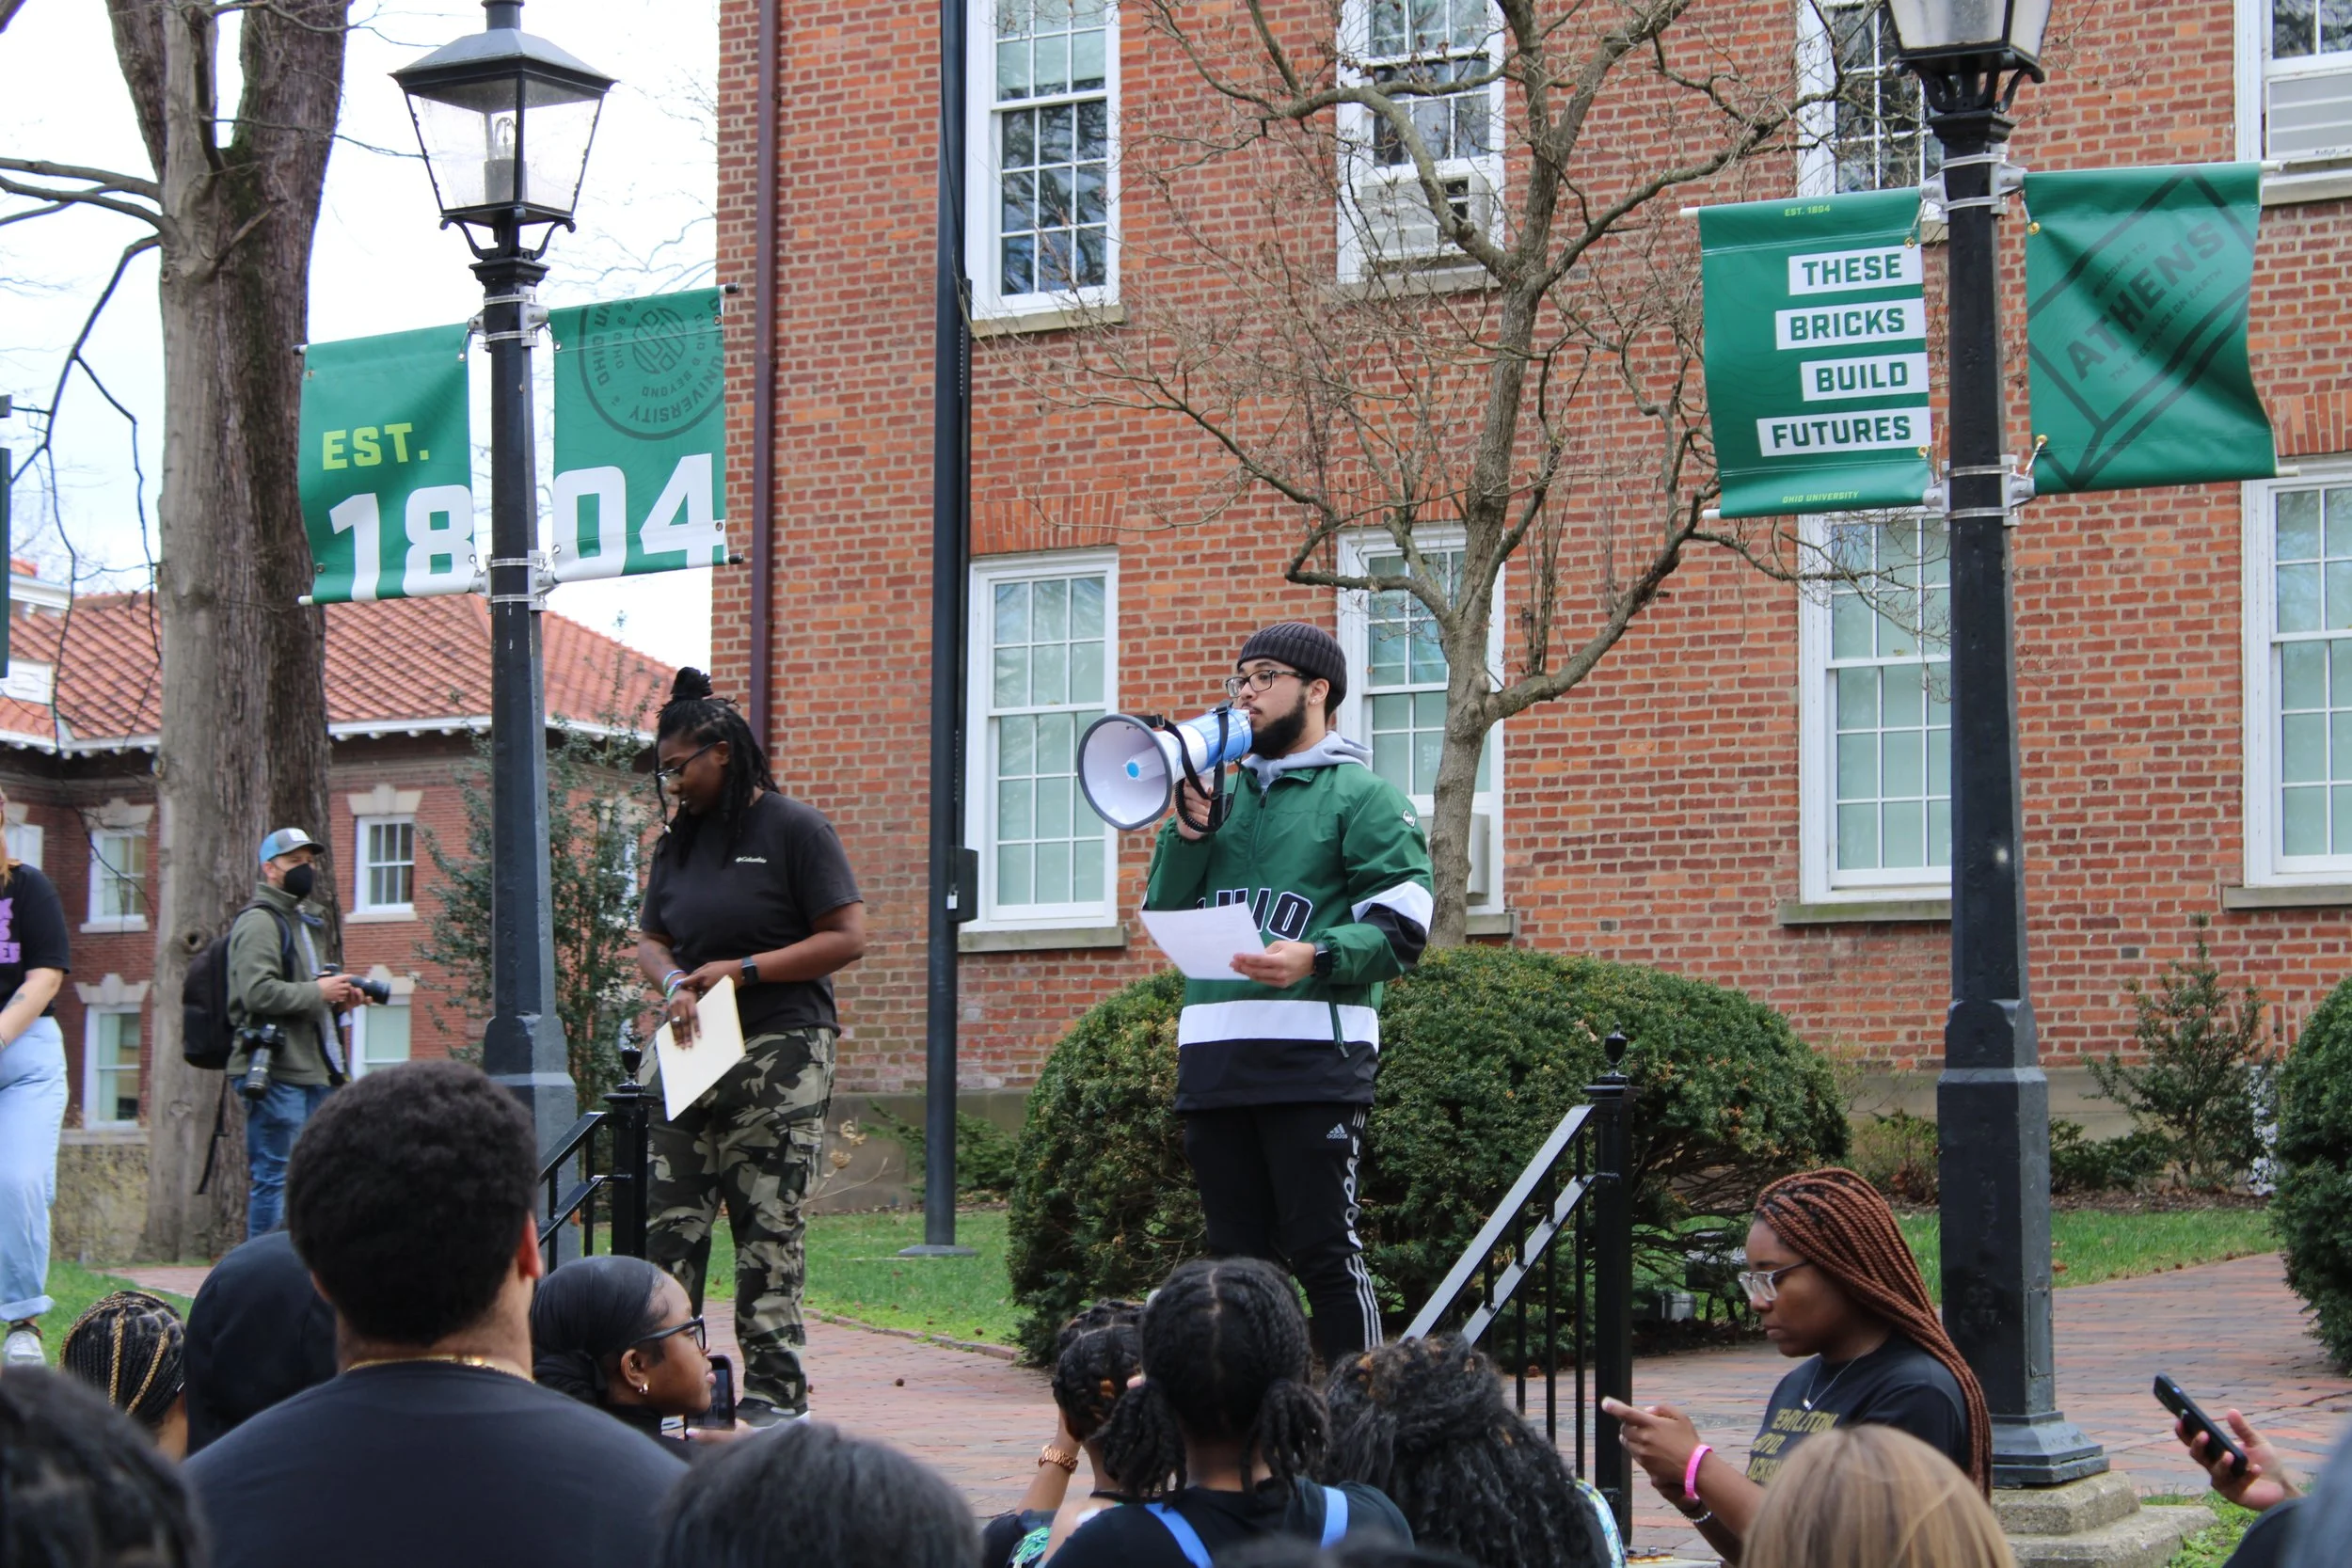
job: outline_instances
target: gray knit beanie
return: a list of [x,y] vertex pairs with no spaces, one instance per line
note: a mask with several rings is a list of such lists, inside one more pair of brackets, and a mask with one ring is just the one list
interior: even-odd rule
[[1248,639],[1235,663],[1238,669],[1256,659],[1274,659],[1310,677],[1324,679],[1330,685],[1329,703],[1336,705],[1344,698],[1347,690],[1345,658],[1338,642],[1329,633],[1306,623],[1285,622],[1260,628]]

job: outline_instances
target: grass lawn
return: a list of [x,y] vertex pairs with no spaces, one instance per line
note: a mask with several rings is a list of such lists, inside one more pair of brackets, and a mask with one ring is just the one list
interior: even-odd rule
[[[2278,1245],[2265,1210],[2215,1209],[2124,1213],[2085,1210],[2059,1211],[2052,1215],[2054,1283],[2060,1287],[2131,1277],[2275,1250]],[[1939,1216],[1928,1213],[1899,1215],[1899,1225],[1919,1264],[1931,1293],[1940,1300]]]
[[[50,1364],[55,1365],[65,1332],[94,1301],[114,1291],[139,1288],[130,1280],[84,1269],[74,1263],[53,1259],[44,1287],[56,1305],[41,1320],[44,1346]],[[163,1297],[184,1316],[190,1305],[189,1299],[166,1293]]]
[[2214,1510],[2217,1523],[2184,1542],[2169,1564],[2169,1568],[2222,1568],[2257,1515],[2253,1512],[2230,1503],[2211,1492],[2201,1496],[2152,1496],[2144,1501],[2162,1504],[2201,1503]]
[[[957,1226],[958,1243],[976,1249],[971,1259],[905,1259],[895,1256],[902,1248],[924,1241],[921,1212],[885,1212],[812,1216],[808,1223],[806,1307],[879,1325],[997,1344],[1013,1343],[1016,1320],[1006,1266],[1007,1213],[1002,1208],[961,1212]],[[723,1220],[714,1240],[710,1276],[716,1291],[731,1290],[734,1243]]]

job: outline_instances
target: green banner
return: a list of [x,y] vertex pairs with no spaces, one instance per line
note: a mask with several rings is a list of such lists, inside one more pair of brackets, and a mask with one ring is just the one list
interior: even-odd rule
[[1901,190],[1711,207],[1701,210],[1706,375],[1724,517],[1919,506],[1930,483],[1932,439],[1921,252],[1913,231],[1920,201],[1915,191]]
[[307,346],[300,407],[299,495],[317,574],[310,597],[319,604],[463,593],[471,589],[478,575],[470,474],[470,434],[465,355],[469,328],[461,325]]
[[2032,430],[2046,441],[2033,470],[2037,491],[2049,494],[2268,478],[2277,470],[2272,431],[2251,381],[2246,330],[2260,207],[2260,166],[2245,164],[2027,174],[2024,193],[2032,220],[2026,245]]
[[549,314],[556,348],[551,561],[555,578],[565,581],[711,566],[723,562],[728,549],[723,523],[724,357],[720,317],[722,292],[711,289],[557,310]]

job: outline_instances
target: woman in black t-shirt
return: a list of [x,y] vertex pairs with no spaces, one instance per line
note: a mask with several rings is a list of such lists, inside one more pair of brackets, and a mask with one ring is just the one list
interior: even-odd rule
[[647,1255],[684,1285],[695,1314],[701,1312],[712,1230],[721,1199],[725,1199],[736,1243],[736,1330],[745,1361],[739,1419],[757,1427],[806,1413],[806,1380],[800,1362],[803,1271],[802,1200],[822,1151],[838,1028],[829,974],[859,958],[864,946],[863,902],[837,837],[822,815],[778,793],[762,748],[735,706],[716,698],[701,671],[681,669],[658,722],[656,780],[676,808],[655,852],[639,919],[641,968],[664,995],[664,1013],[677,1041],[691,1044],[699,998],[724,980],[732,981],[746,1056],[674,1120],[656,1120],[651,1132],[653,1159]]
[[51,1006],[69,969],[67,928],[57,893],[39,868],[5,855],[5,877],[0,879],[0,1370],[45,1360],[37,1320],[55,1304],[45,1291],[57,1148],[68,1095],[64,1044]]
[[1943,1326],[1886,1201],[1861,1176],[1832,1167],[1788,1177],[1763,1189],[1747,1240],[1748,1270],[1740,1277],[1768,1336],[1785,1356],[1807,1358],[1775,1386],[1743,1475],[1701,1440],[1689,1418],[1668,1404],[1638,1409],[1610,1399],[1603,1406],[1622,1423],[1627,1447],[1658,1489],[1734,1563],[1773,1473],[1808,1435],[1844,1424],[1883,1424],[1907,1432],[1943,1453],[1990,1495],[1991,1423],[1980,1388]]

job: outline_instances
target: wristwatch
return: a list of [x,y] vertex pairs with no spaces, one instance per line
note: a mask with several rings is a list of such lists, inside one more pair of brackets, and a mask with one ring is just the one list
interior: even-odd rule
[[1315,978],[1329,978],[1334,972],[1335,957],[1333,949],[1326,942],[1318,942],[1313,944],[1313,953],[1311,974]]
[[758,983],[760,978],[757,969],[755,958],[747,956],[740,961],[742,983],[747,985]]

